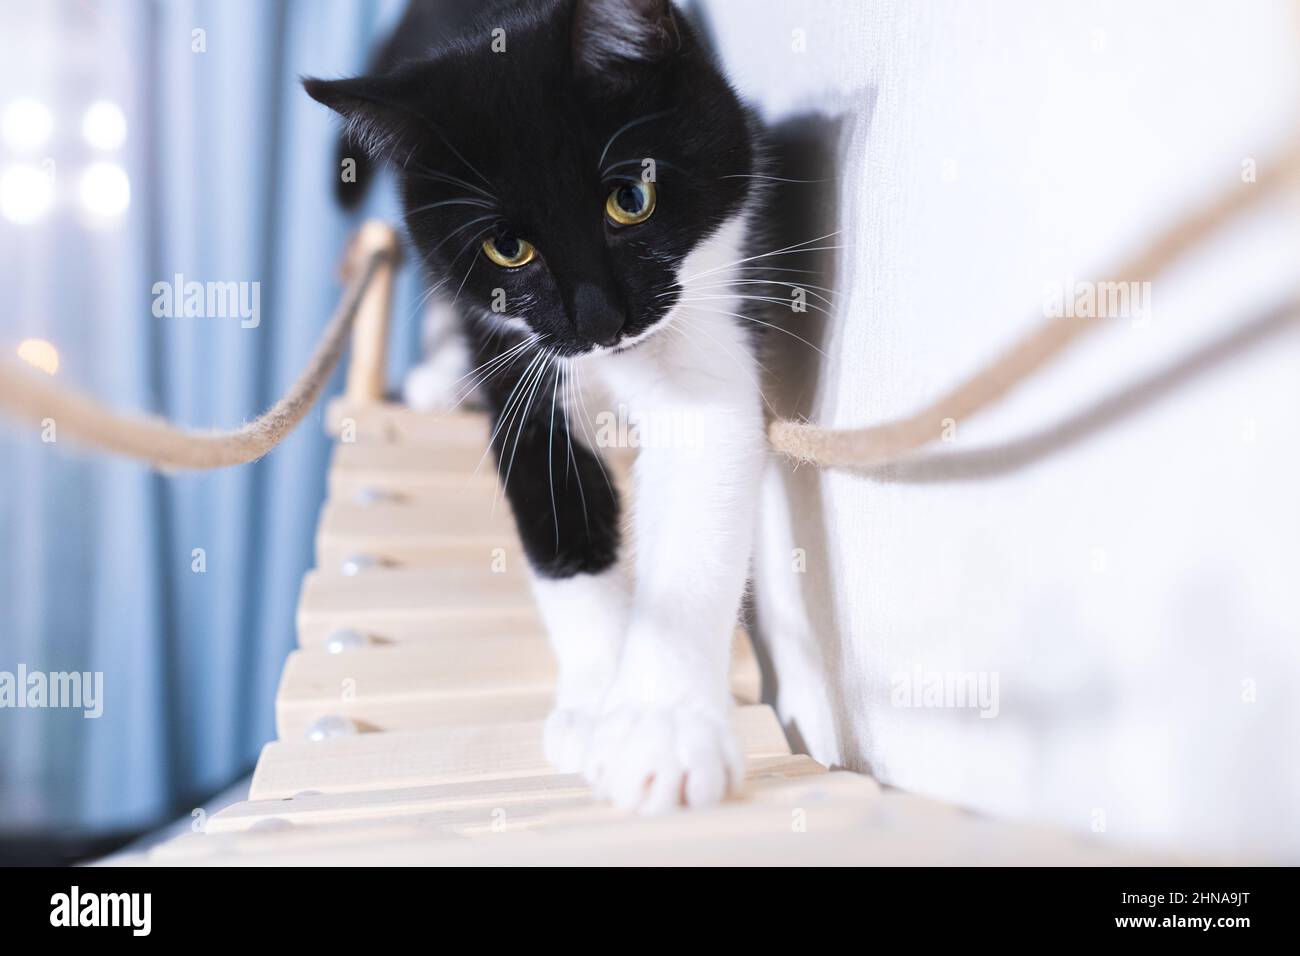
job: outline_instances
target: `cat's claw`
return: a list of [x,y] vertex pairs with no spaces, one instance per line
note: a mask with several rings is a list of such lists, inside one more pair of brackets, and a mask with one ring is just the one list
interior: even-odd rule
[[623,705],[602,715],[593,728],[584,772],[598,797],[612,801],[617,806],[647,814],[665,813],[682,806],[698,807],[716,803],[741,786],[745,766],[727,715],[691,706]]

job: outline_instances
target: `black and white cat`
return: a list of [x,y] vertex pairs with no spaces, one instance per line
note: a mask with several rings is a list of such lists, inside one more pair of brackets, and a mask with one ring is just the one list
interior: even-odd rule
[[[760,201],[756,125],[670,0],[534,0],[494,2],[415,2],[369,77],[304,81],[308,93],[346,118],[347,137],[371,159],[390,163],[399,177],[410,241],[440,294],[461,318],[477,384],[494,420],[492,443],[560,669],[557,705],[546,725],[546,753],[561,769],[583,771],[599,795],[646,812],[715,802],[740,783],[744,768],[729,719],[728,667],[732,636],[746,584],[765,446],[755,331],[742,285],[754,281],[750,237]],[[629,522],[582,407],[598,393],[634,427],[650,420],[684,423],[679,434],[640,448]]]

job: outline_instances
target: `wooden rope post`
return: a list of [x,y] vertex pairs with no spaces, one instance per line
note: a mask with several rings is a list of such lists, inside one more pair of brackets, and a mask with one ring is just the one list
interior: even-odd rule
[[386,388],[386,366],[388,331],[396,270],[400,262],[400,245],[397,233],[391,226],[381,220],[373,219],[364,223],[350,246],[347,267],[348,272],[375,254],[383,255],[374,276],[360,304],[352,331],[351,354],[346,377],[345,400],[352,407],[383,401]]

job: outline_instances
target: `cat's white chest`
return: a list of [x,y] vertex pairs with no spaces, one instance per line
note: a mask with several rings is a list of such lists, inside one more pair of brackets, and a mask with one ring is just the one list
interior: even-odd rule
[[677,279],[683,290],[676,305],[642,342],[624,350],[580,360],[602,387],[606,401],[623,408],[633,417],[669,412],[684,405],[726,405],[752,397],[758,391],[757,364],[753,354],[753,339],[742,316],[742,303],[727,280],[744,254],[747,216],[741,213],[706,240],[683,262]]

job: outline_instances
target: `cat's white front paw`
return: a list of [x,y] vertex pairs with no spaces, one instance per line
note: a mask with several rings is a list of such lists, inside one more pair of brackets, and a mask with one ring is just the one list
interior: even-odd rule
[[457,405],[461,398],[456,388],[466,365],[461,356],[444,352],[411,369],[404,379],[402,390],[403,401],[412,409],[425,412],[450,410]]
[[593,728],[584,771],[597,796],[624,808],[651,814],[666,812],[683,805],[695,807],[716,803],[741,785],[745,766],[727,712],[685,703],[670,705],[623,704],[603,713]]
[[545,723],[543,743],[546,759],[562,773],[575,773],[581,771],[584,767],[596,718],[595,710],[576,707],[558,707],[550,713]]

